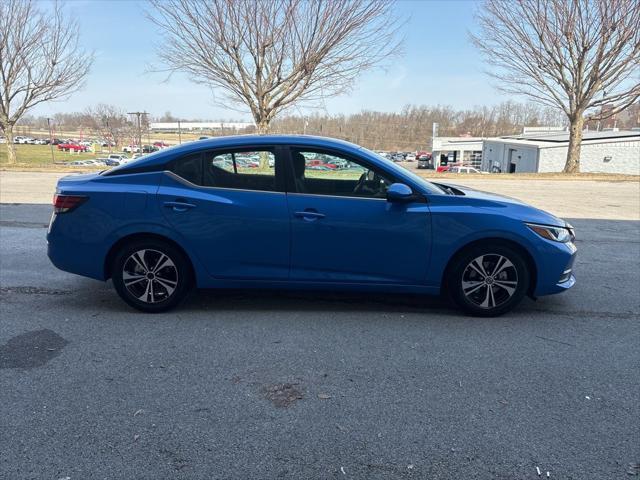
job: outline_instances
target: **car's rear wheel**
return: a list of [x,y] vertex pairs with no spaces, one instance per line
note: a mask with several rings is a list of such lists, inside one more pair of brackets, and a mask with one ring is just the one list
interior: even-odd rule
[[112,273],[112,279],[116,290],[122,299],[131,306],[139,310],[150,313],[156,313],[166,311],[174,307],[184,299],[191,287],[191,273],[189,261],[181,251],[172,245],[163,241],[149,238],[132,241],[119,250],[114,259]]
[[488,317],[501,315],[509,311],[519,304],[529,288],[530,274],[526,261],[518,251],[506,245],[487,245],[473,246],[464,251],[456,259],[450,270],[447,286],[456,305],[469,314]]

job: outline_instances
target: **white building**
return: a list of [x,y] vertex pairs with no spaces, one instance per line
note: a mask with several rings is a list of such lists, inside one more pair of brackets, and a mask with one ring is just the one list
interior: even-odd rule
[[483,139],[479,137],[434,137],[432,147],[432,157],[434,160],[435,167],[454,162],[460,162],[480,169],[483,149]]
[[255,124],[248,122],[153,122],[149,124],[152,131],[163,132],[176,132],[180,129],[183,131],[213,131],[236,130],[242,130]]
[[[512,172],[561,172],[565,166],[569,140],[569,132],[540,132],[486,139],[483,143],[481,169],[485,171]],[[580,155],[580,171],[586,173],[601,173],[640,174],[640,131],[584,131]]]

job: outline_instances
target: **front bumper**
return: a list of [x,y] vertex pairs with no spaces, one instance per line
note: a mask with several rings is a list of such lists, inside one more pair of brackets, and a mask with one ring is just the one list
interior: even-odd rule
[[535,297],[540,296],[555,294],[563,292],[574,286],[576,280],[573,269],[577,251],[576,246],[572,243],[563,243],[553,242],[545,240],[545,246],[538,258],[541,259],[538,263],[538,276],[535,289],[533,293]]

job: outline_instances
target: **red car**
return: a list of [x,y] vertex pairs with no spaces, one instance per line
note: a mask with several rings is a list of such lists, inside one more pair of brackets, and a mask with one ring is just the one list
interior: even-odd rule
[[57,145],[58,150],[68,151],[81,152],[86,152],[89,148],[83,145],[82,145],[70,143],[61,143]]
[[336,169],[336,165],[335,165],[331,163],[325,163],[324,161],[317,159],[313,159],[311,160],[307,160],[306,165],[309,167],[326,167],[330,169]]
[[436,170],[438,172],[444,172],[448,171],[451,167],[456,167],[463,166],[463,164],[459,162],[456,163],[452,162],[445,165],[439,165]]

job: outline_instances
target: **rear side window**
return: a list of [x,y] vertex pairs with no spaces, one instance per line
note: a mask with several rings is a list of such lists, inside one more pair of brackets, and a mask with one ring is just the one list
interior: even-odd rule
[[170,169],[173,173],[186,180],[197,185],[202,185],[202,157],[201,153],[196,153],[178,159],[174,161]]
[[273,151],[263,149],[261,150],[253,150],[226,152],[205,152],[203,186],[212,187],[247,190],[268,191],[279,191],[276,182],[276,172],[278,168]]

